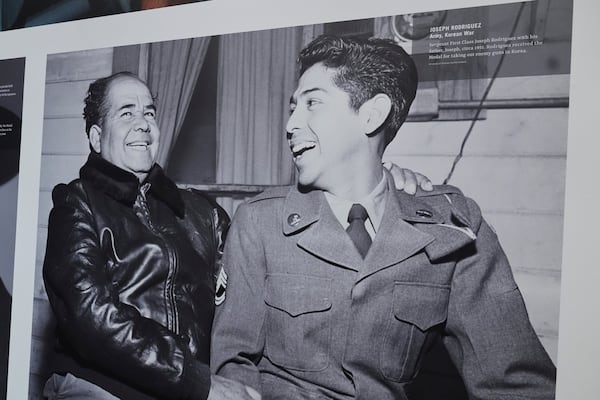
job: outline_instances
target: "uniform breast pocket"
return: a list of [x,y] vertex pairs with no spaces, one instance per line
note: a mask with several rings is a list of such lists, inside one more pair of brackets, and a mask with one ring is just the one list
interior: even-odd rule
[[304,371],[319,371],[325,369],[328,365],[331,330],[330,311],[332,304],[330,299],[331,279],[303,275],[281,274],[269,274],[267,277],[265,302],[267,306],[266,325],[266,345],[265,352],[268,358],[275,364],[286,368]]
[[381,372],[387,379],[400,382],[408,381],[414,378],[422,357],[423,351],[434,338],[435,327],[446,321],[450,290],[449,286],[424,283],[408,282],[395,282],[393,290],[393,302],[380,352],[380,364]]

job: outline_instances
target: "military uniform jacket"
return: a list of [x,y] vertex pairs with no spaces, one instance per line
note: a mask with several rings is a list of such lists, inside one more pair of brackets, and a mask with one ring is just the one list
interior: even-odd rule
[[[388,190],[382,222],[365,259],[361,257],[347,234],[335,217],[321,191],[300,192],[294,187],[266,191],[238,208],[226,243],[223,278],[227,277],[226,298],[217,310],[213,328],[211,367],[216,373],[241,381],[260,390],[264,399],[407,399],[424,355],[437,340],[442,340],[459,372],[472,399],[554,399],[555,369],[530,324],[522,298],[496,235],[482,218],[478,206],[452,186],[438,186],[432,191],[410,196],[401,191]],[[395,185],[388,175],[388,187]]]

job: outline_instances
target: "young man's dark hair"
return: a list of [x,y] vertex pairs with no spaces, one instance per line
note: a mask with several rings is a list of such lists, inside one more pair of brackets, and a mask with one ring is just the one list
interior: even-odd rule
[[333,68],[337,70],[334,81],[337,86],[350,95],[352,109],[357,110],[363,103],[379,93],[385,94],[392,100],[392,108],[388,117],[382,128],[384,132],[386,145],[390,143],[405,120],[416,93],[418,81],[417,71],[414,63],[410,56],[399,46],[389,40],[372,38],[368,39],[321,36],[312,42],[300,52],[298,60],[300,67],[300,76],[313,65],[320,63],[329,68]]

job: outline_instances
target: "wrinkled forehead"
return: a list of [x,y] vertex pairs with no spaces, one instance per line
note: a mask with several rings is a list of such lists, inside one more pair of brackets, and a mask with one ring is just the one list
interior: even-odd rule
[[154,102],[149,89],[144,82],[139,80],[134,77],[124,76],[125,77],[120,77],[110,82],[107,92],[107,108],[120,107],[123,103],[139,104],[142,106],[153,106]]

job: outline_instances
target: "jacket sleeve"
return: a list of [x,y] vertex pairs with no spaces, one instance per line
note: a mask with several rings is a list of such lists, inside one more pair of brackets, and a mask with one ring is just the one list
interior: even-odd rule
[[67,345],[75,351],[80,358],[126,383],[162,399],[206,399],[210,386],[210,371],[208,366],[195,360],[183,339],[159,323],[143,316],[133,307],[119,301],[119,296],[105,272],[112,262],[101,249],[93,215],[82,186],[69,185],[58,185],[53,192],[54,206],[49,216],[48,237],[43,269],[44,280],[49,299],[57,320],[58,327]]
[[540,342],[531,324],[520,292],[514,280],[509,263],[494,232],[481,216],[479,208],[472,200],[459,196],[453,196],[453,207],[466,211],[472,229],[477,235],[471,247],[464,249],[455,269],[451,290],[444,344],[463,378],[471,399],[507,400],[540,399],[554,400],[555,391],[555,367]]
[[264,290],[265,273],[266,269],[263,246],[255,228],[257,224],[247,205],[242,203],[237,210],[230,229],[225,247],[224,268],[227,278],[227,285],[224,302],[217,306],[213,326],[211,348],[211,368],[214,373],[236,380],[260,391],[260,381],[257,365],[263,353],[264,345],[264,336],[263,325],[265,317]]
[[[225,210],[211,198],[207,198],[207,199],[212,207],[213,216],[213,224],[215,244],[214,276],[216,285],[223,269],[223,257],[225,244],[225,240],[227,236],[231,221]],[[195,189],[193,193],[199,193]]]

